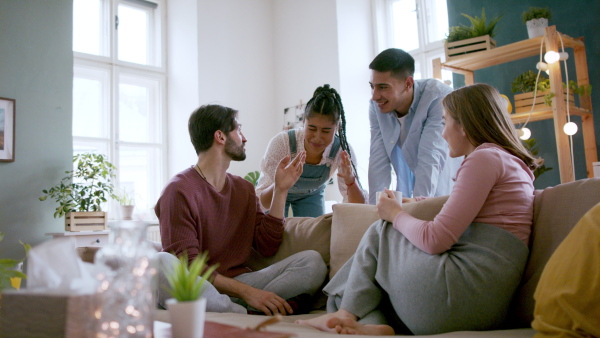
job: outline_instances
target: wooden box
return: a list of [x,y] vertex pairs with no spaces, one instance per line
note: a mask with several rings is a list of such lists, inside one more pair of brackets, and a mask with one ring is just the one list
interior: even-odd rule
[[95,309],[99,304],[98,294],[68,294],[45,291],[19,290],[21,291],[10,291],[2,293],[0,301],[0,337],[64,337],[69,338],[90,337],[96,328],[97,322],[94,316]]
[[457,59],[467,54],[476,52],[486,50],[492,49],[496,47],[496,41],[489,36],[490,35],[482,36],[453,42],[445,43],[444,48],[445,46],[446,61]]
[[[544,96],[551,91],[546,91],[544,92],[538,92],[535,99],[535,104],[533,98],[535,92],[530,92],[514,95],[515,107],[515,113],[525,113],[531,111],[533,104],[534,106],[533,111],[551,109],[551,107],[546,105],[544,101]],[[568,101],[570,106],[575,107],[574,99],[574,95],[570,92]],[[566,98],[566,89],[564,92]]]
[[106,212],[70,212],[65,215],[65,231],[88,231],[107,230],[107,217]]

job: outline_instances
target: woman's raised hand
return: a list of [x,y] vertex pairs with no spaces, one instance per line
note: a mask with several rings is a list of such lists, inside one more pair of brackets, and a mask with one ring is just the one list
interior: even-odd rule
[[355,180],[355,176],[353,172],[351,164],[350,157],[347,152],[345,150],[341,152],[341,160],[342,160],[341,164],[338,169],[338,173],[337,174],[339,178],[343,179],[345,184],[347,185],[351,185],[354,181]]
[[294,160],[291,160],[289,155],[283,158],[280,162],[277,168],[275,178],[275,188],[278,189],[287,191],[293,186],[301,175],[303,170],[303,166],[305,162],[306,158],[306,151],[301,151],[303,152],[298,153]]

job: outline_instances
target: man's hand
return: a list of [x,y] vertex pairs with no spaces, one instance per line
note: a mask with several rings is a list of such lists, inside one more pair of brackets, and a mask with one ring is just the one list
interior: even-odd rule
[[341,164],[338,169],[338,174],[336,175],[342,179],[343,179],[345,184],[348,185],[352,184],[355,180],[355,176],[352,169],[350,158],[347,152],[345,150],[341,152]]
[[396,199],[392,191],[391,191],[386,188],[384,190],[385,194],[381,194],[379,201],[377,203],[378,214],[380,218],[389,222],[393,222],[395,218],[402,210],[402,208],[399,203]]
[[286,192],[295,184],[302,173],[306,157],[306,151],[301,151],[303,152],[298,153],[295,159],[291,161],[289,155],[283,158],[280,162],[276,170],[275,179],[275,189],[280,191],[284,191]]
[[293,313],[292,307],[282,298],[272,292],[262,290],[250,287],[242,296],[242,299],[250,306],[270,316],[277,314],[285,315]]

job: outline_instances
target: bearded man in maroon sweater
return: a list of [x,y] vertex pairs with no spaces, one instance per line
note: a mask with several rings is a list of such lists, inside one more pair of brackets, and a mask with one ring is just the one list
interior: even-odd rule
[[159,219],[163,251],[158,254],[160,266],[158,300],[162,307],[169,296],[160,286],[167,284],[164,273],[171,271],[179,255],[187,253],[190,261],[207,250],[209,257],[208,265],[220,264],[206,284],[203,296],[207,298],[207,311],[220,312],[279,314],[285,315],[300,312],[299,305],[317,291],[325,279],[327,268],[320,254],[311,250],[298,253],[262,270],[253,271],[244,264],[253,249],[265,256],[272,256],[277,252],[284,233],[284,209],[287,193],[301,174],[306,155],[300,152],[293,160],[288,156],[282,160],[277,169],[271,207],[269,214],[263,213],[253,185],[241,177],[226,173],[231,161],[242,161],[246,158],[245,147],[246,139],[237,120],[237,110],[217,105],[206,105],[197,109],[191,114],[188,124],[191,141],[198,156],[197,163],[176,175],[166,186],[155,207],[155,212]]

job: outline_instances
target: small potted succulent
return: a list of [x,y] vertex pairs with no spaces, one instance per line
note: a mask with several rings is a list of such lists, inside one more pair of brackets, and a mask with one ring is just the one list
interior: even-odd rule
[[188,265],[188,255],[185,253],[180,256],[172,271],[164,271],[169,285],[168,293],[173,297],[166,301],[168,311],[171,322],[174,337],[203,337],[206,302],[206,299],[201,297],[203,291],[203,285],[217,268],[218,264],[209,267],[202,273],[208,261],[208,253],[206,252],[201,255],[199,255]]
[[551,11],[547,8],[535,7],[531,7],[522,13],[522,21],[526,24],[529,38],[533,38],[544,35],[546,27],[548,27],[548,22],[552,16]]
[[38,199],[42,202],[49,197],[55,200],[59,204],[54,214],[55,218],[65,216],[65,230],[70,231],[93,230],[106,230],[106,213],[102,211],[101,205],[111,198],[115,199],[114,188],[112,181],[115,177],[116,168],[103,154],[83,153],[74,156],[75,169],[65,172],[66,176],[56,186],[43,190],[44,195]]
[[132,195],[128,193],[126,189],[122,189],[117,195],[116,193],[116,200],[120,203],[121,217],[124,220],[133,220],[133,212],[135,208],[135,200]]

